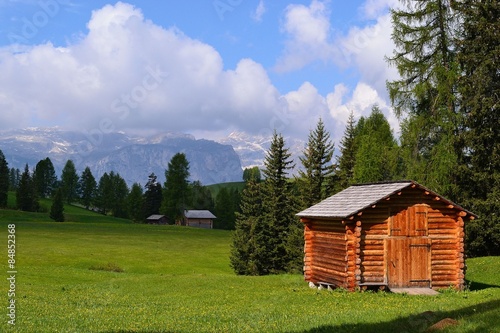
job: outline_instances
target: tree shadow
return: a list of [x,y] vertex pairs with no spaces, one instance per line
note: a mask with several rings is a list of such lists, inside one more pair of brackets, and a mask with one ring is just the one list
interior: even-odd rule
[[467,285],[469,290],[471,291],[475,291],[480,290],[491,288],[500,288],[500,285],[493,285],[475,281],[472,281],[466,280],[466,285]]
[[399,332],[403,333],[420,332],[425,332],[429,327],[445,318],[462,319],[466,320],[472,316],[492,311],[491,316],[491,320],[485,320],[477,321],[477,326],[473,332],[495,332],[498,328],[498,314],[500,307],[500,300],[494,300],[482,303],[456,310],[450,311],[439,311],[435,312],[429,311],[416,315],[411,315],[406,317],[402,317],[388,322],[374,323],[349,324],[333,325],[326,325],[303,331],[299,333],[327,333],[334,332],[338,333],[347,332],[365,333],[380,332]]

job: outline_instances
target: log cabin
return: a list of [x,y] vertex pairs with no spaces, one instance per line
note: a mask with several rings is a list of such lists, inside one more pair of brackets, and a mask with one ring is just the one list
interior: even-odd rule
[[464,287],[465,262],[464,257],[464,224],[478,216],[436,193],[413,181],[392,182],[354,185],[297,214],[305,226],[304,271],[305,280],[316,285],[325,285],[353,290],[371,288],[430,288],[436,290],[451,287],[460,290]]
[[184,215],[184,225],[188,226],[201,228],[212,229],[213,227],[213,221],[216,217],[208,210],[185,210]]

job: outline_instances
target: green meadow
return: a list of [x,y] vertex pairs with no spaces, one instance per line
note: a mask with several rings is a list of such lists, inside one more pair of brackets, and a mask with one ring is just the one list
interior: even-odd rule
[[[229,266],[230,232],[219,230],[204,230],[186,227],[143,225],[99,215],[74,206],[66,206],[67,223],[50,222],[47,214],[0,210],[0,236],[3,240],[0,268],[4,277],[2,285],[2,311],[0,331],[7,332],[276,332],[422,332],[441,319],[450,318],[457,320],[458,324],[441,332],[498,332],[500,327],[500,257],[467,259],[467,277],[470,288],[462,293],[444,289],[438,296],[413,296],[380,292],[351,292],[310,289],[301,275],[281,275],[253,277],[235,275]],[[8,261],[7,244],[9,224],[15,224],[16,245],[15,326],[8,324]]]

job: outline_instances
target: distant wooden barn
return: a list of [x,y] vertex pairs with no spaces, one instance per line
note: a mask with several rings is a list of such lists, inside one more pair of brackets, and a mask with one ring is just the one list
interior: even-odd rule
[[216,217],[208,210],[186,210],[184,214],[184,225],[194,227],[204,228],[211,229],[213,228],[213,221]]
[[150,224],[167,224],[168,222],[168,218],[164,215],[150,215],[146,220],[147,223]]
[[364,289],[369,287],[408,288],[416,287],[437,289],[450,287],[460,289],[464,288],[464,223],[475,218],[474,214],[434,192],[413,181],[354,185],[297,214],[305,226],[305,249],[304,268],[305,280],[318,285],[324,284],[354,290],[358,288]]

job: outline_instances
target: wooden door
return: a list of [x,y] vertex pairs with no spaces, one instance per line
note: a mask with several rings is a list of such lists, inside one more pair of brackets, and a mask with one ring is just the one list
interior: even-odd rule
[[415,287],[430,287],[430,273],[429,269],[430,255],[430,240],[426,238],[416,237],[404,237],[388,239],[388,284],[390,288]]

